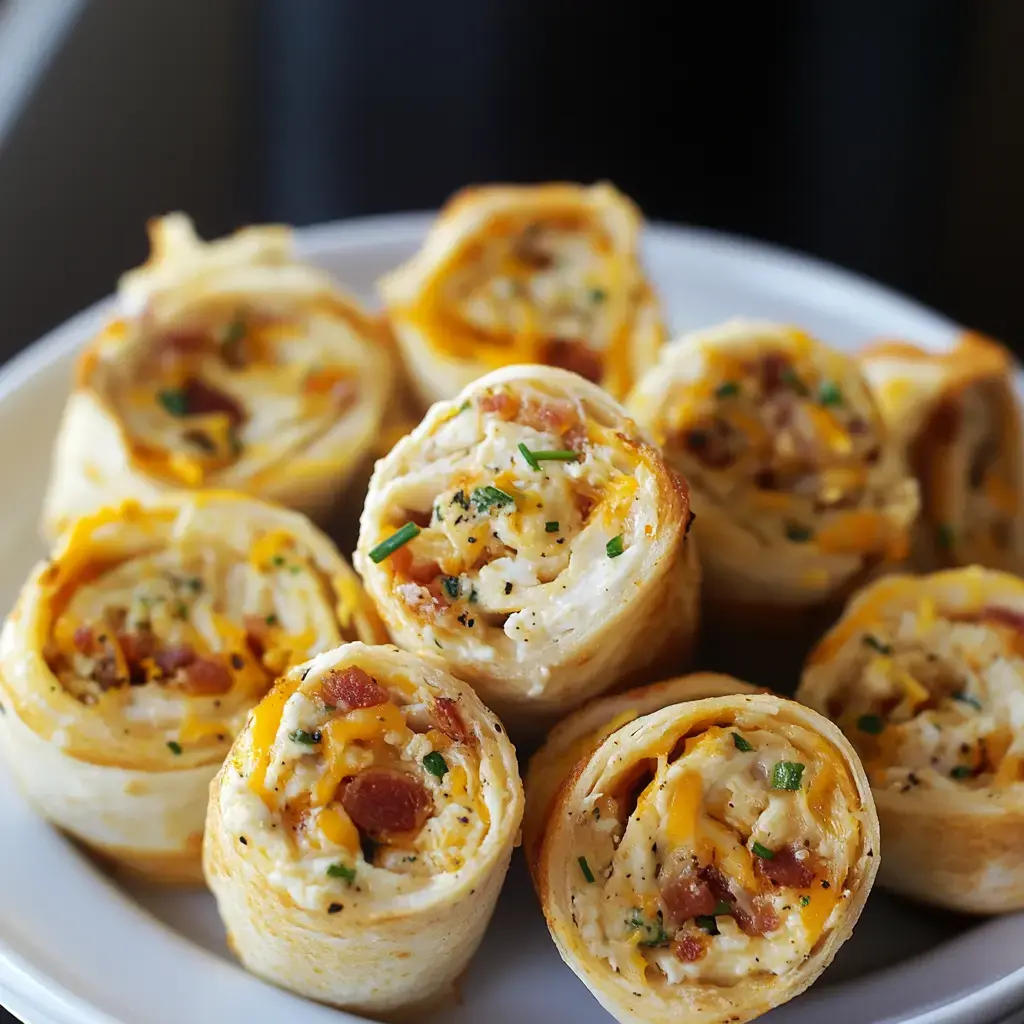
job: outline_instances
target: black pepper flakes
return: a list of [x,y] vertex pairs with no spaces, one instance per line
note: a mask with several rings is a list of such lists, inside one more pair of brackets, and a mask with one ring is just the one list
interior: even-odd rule
[[344,909],[343,905],[338,903],[332,903],[327,907],[327,912],[330,916],[337,913]]
[[513,588],[513,583],[510,581],[506,581],[504,588],[504,592],[506,595],[510,594]]
[[239,842],[243,845],[248,845],[248,841],[246,837],[244,836],[239,836]]

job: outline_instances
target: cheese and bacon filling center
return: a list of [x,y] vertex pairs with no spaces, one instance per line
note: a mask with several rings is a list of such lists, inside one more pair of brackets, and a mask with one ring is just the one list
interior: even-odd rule
[[823,552],[856,553],[883,550],[903,539],[893,535],[885,513],[891,498],[873,470],[882,461],[887,434],[863,380],[846,357],[830,351],[795,329],[789,331],[784,345],[776,337],[752,338],[745,349],[703,346],[700,356],[705,366],[699,378],[676,383],[669,390],[654,428],[695,489],[768,544],[812,545]]
[[174,754],[212,753],[215,748],[226,750],[252,705],[266,692],[277,675],[316,652],[341,642],[331,589],[302,547],[283,531],[269,531],[246,553],[210,537],[182,535],[172,544],[158,543],[120,559],[100,552],[82,557],[73,542],[68,546],[76,565],[66,573],[53,601],[51,627],[43,650],[46,663],[63,688],[84,706],[123,722],[125,734],[166,744]]
[[303,453],[360,405],[359,366],[365,362],[366,343],[346,308],[327,298],[319,298],[293,315],[267,315],[247,305],[196,311],[174,325],[152,326],[144,318],[132,329],[122,320],[109,329],[117,340],[130,329],[140,332],[119,362],[104,360],[108,372],[105,388],[137,460],[153,474],[179,485],[197,486],[245,460],[257,460],[262,469]]
[[812,672],[824,677],[826,713],[838,723],[860,754],[873,787],[900,791],[1002,788],[1021,781],[1024,758],[1024,611],[1001,604],[998,599],[970,607],[945,607],[941,598],[922,589],[919,599],[894,610],[876,602],[832,633],[812,657]]
[[514,388],[501,385],[472,397],[436,428],[384,491],[385,522],[379,525],[379,542],[368,557],[392,574],[392,595],[442,649],[453,643],[487,657],[495,648],[506,656],[536,656],[574,635],[581,606],[590,607],[607,588],[631,585],[652,541],[665,526],[660,520],[665,471],[655,452],[589,415],[586,405],[523,383]]
[[608,378],[618,380],[621,389],[629,385],[630,337],[637,306],[649,296],[634,251],[623,252],[601,219],[585,210],[547,213],[525,209],[521,212],[492,215],[485,231],[462,246],[437,276],[422,300],[421,317],[427,321],[432,342],[453,355],[497,367],[511,362],[540,363],[569,369],[596,383]]
[[303,680],[282,680],[254,712],[249,745],[244,747],[237,773],[228,775],[233,794],[221,803],[226,825],[244,843],[265,847],[279,866],[278,877],[301,906],[331,913],[424,888],[439,877],[459,872],[471,862],[492,828],[487,801],[489,770],[482,763],[480,736],[457,697],[436,694],[409,675],[389,666],[386,676],[368,664],[309,671]]
[[576,812],[572,893],[573,921],[588,951],[635,984],[665,986],[698,983],[728,987],[758,975],[783,975],[795,969],[811,954],[852,894],[848,884],[861,851],[861,823],[856,814],[855,786],[837,752],[807,728],[740,711],[734,718],[695,725],[665,753],[663,740],[646,751],[630,750],[628,763],[613,758]]

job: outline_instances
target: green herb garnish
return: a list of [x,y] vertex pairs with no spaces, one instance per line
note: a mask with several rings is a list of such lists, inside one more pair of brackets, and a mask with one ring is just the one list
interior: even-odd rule
[[531,469],[538,471],[540,468],[539,464],[535,458],[533,453],[526,445],[526,444],[522,442],[518,444],[518,449],[526,462]]
[[843,400],[842,392],[837,383],[829,381],[821,383],[819,388],[818,399],[821,405],[826,406],[837,406],[842,404]]
[[434,751],[425,755],[422,762],[427,771],[439,779],[443,778],[445,774],[449,771],[447,763],[442,754],[436,751]]
[[581,871],[585,879],[589,883],[595,883],[595,878],[585,856],[579,856],[578,861]]
[[808,393],[808,389],[800,377],[791,367],[787,367],[780,375],[781,381],[801,396],[806,396]]
[[336,863],[328,866],[326,873],[329,877],[336,878],[340,878],[350,884],[356,879],[356,869],[348,866],[342,863]]
[[974,770],[971,766],[960,765],[953,768],[950,773],[951,777],[960,780],[972,777],[974,776]]
[[891,655],[894,649],[889,645],[884,643],[871,634],[865,634],[862,639],[863,643],[874,650],[883,655]]
[[727,381],[716,388],[714,393],[716,398],[723,398],[735,396],[739,393],[740,387],[738,383],[734,381]]
[[168,388],[159,390],[156,397],[160,403],[169,414],[176,417],[184,417],[188,415],[188,400],[185,391],[179,388]]
[[720,934],[717,924],[717,920],[714,916],[706,915],[700,915],[695,918],[696,925],[702,929],[710,936],[716,936]]
[[670,938],[664,929],[660,910],[657,922],[651,923],[643,918],[639,909],[634,909],[632,916],[627,923],[632,927],[643,930],[646,937],[637,943],[640,947],[658,947],[668,945]]
[[547,521],[545,524],[545,529],[546,533],[555,533],[560,531],[560,525],[558,521]]
[[786,538],[795,543],[807,543],[813,536],[813,532],[810,528],[794,523],[790,523],[786,525],[785,532]]
[[195,593],[200,593],[203,589],[203,583],[201,579],[195,577],[185,580],[185,585]]
[[236,344],[244,339],[247,333],[247,327],[244,321],[240,319],[234,319],[227,327],[222,338],[222,344],[228,346]]
[[462,403],[458,410],[459,415],[460,414],[465,411],[469,408],[471,404],[470,400],[467,400]]
[[265,624],[270,627],[276,627],[279,623],[279,617],[274,613],[270,613],[265,618]]
[[800,906],[804,907],[808,906],[811,900],[810,896],[806,895],[800,896]]
[[736,749],[742,752],[750,752],[755,748],[742,736],[734,731],[731,735]]
[[180,755],[182,752],[182,747],[178,742],[174,741],[168,741],[167,746],[174,755]]
[[458,598],[460,591],[460,579],[456,576],[445,575],[441,577],[443,588],[451,599]]
[[607,297],[607,292],[601,288],[592,288],[589,292],[589,296],[592,302],[597,303],[603,302]]
[[541,469],[539,463],[543,461],[577,461],[579,457],[578,453],[570,450],[544,450],[532,451],[523,443],[519,443],[518,448],[528,465],[535,470]]
[[715,908],[713,914],[717,916],[724,915],[728,915],[732,913],[732,907],[729,902],[722,900],[717,903]]
[[402,527],[371,550],[368,555],[373,563],[378,564],[421,533],[420,529],[415,523],[409,522]]
[[316,745],[320,743],[322,739],[322,734],[318,729],[311,732],[302,729],[298,729],[289,734],[289,738],[294,742],[305,745]]
[[941,524],[937,530],[936,540],[940,549],[949,550],[953,547],[955,538],[953,528],[947,524]]
[[982,710],[982,702],[975,697],[963,691],[959,691],[953,694],[953,698],[956,700],[969,705],[973,707],[977,710]]
[[606,553],[609,558],[614,558],[619,556],[624,553],[623,535],[620,534],[608,541],[606,545]]
[[857,720],[857,726],[860,731],[872,735],[878,735],[883,731],[885,723],[880,716],[873,714],[863,714]]
[[478,512],[487,511],[494,507],[501,508],[505,506],[516,504],[513,496],[492,485],[488,485],[481,487],[475,488],[470,497]]
[[773,859],[775,855],[774,852],[758,842],[752,844],[752,851],[754,854],[762,859],[769,860]]
[[801,763],[786,761],[781,761],[774,764],[771,776],[771,789],[794,791],[800,788],[802,776],[806,767]]

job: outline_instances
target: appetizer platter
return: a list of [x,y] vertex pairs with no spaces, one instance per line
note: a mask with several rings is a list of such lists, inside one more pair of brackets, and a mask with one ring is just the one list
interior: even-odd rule
[[996,1020],[1024,997],[1024,639],[1021,431],[1016,365],[1005,349],[869,282],[779,250],[701,231],[646,225],[636,205],[609,184],[467,188],[435,215],[395,216],[303,230],[261,225],[206,242],[182,213],[150,223],[151,257],[122,276],[115,294],[27,350],[0,373],[0,456],[9,476],[0,661],[0,1002],[31,1024],[405,1020],[431,1024],[557,1020],[571,1024],[841,1020],[940,1024]]

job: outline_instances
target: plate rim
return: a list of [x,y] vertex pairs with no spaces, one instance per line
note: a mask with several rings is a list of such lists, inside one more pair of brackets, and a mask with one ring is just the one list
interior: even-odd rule
[[[768,242],[703,227],[654,221],[647,225],[644,242],[703,248],[723,257],[727,251],[784,277],[811,275],[838,293],[851,290],[869,294],[944,334],[961,330],[952,320],[894,289],[822,259]],[[0,937],[0,1001],[34,1024],[132,1024],[99,1010],[84,997],[56,982]],[[424,231],[437,212],[415,211],[336,220],[294,229],[298,254],[310,259],[375,245],[394,244]],[[0,368],[0,404],[51,363],[68,357],[112,309],[115,297],[108,295],[68,318],[25,347]],[[952,1024],[977,1017],[978,1012],[996,1014],[1024,1003],[1024,964],[989,983],[963,991],[948,1002],[927,1008],[911,1017],[887,1017],[880,1020],[913,1024]],[[929,969],[929,962],[974,944],[976,929],[898,963],[816,993],[812,988],[802,999],[811,1002],[831,1000],[841,993],[859,994],[882,985],[898,984],[910,973],[923,976]],[[1010,918],[998,917],[987,920],[982,928],[993,929]],[[361,1020],[338,1010],[338,1020]],[[160,928],[170,927],[156,918],[152,919]]]

